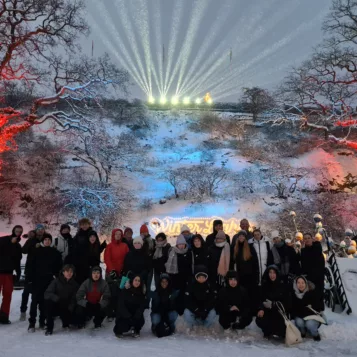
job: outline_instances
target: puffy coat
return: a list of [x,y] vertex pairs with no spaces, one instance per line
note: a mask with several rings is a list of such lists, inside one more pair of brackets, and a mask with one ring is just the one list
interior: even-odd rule
[[207,280],[205,283],[200,283],[195,280],[191,285],[186,292],[185,297],[185,307],[189,310],[194,313],[198,311],[207,313],[215,307],[216,303],[216,296]]
[[73,247],[74,242],[72,237],[70,233],[64,236],[61,234],[57,237],[55,238],[54,243],[54,247],[61,253],[62,259],[65,263],[67,256],[71,255]]
[[[295,276],[300,274],[300,270],[299,258],[294,248],[289,246],[288,247],[285,243],[280,247],[276,247],[275,244],[272,248],[273,260],[274,258],[273,250],[277,251],[280,257],[280,261],[279,265],[276,261],[274,261],[274,265],[278,267],[281,272],[283,267],[287,262],[289,265],[289,274]],[[286,278],[287,274],[283,274],[283,271],[281,274],[282,277]]]
[[63,275],[63,273],[61,273],[58,278],[52,281],[46,290],[44,296],[45,300],[50,300],[56,303],[68,305],[70,312],[74,310],[76,303],[76,295],[79,285],[75,280],[73,276],[69,281]]
[[301,249],[301,259],[300,257],[301,265],[301,274],[306,275],[307,279],[315,284],[319,282],[324,282],[325,266],[325,260],[323,255],[321,243],[319,242],[314,242],[311,247],[305,247]]
[[206,244],[206,242],[202,239],[204,238],[199,237],[199,238],[201,242],[201,246],[200,248],[196,248],[193,243],[192,246],[193,265],[196,266],[204,266],[208,267],[208,250]]
[[143,246],[142,248],[145,253],[146,254],[150,257],[152,258],[153,255],[155,250],[155,241],[150,235],[144,238],[143,239]]
[[252,245],[255,250],[257,257],[259,268],[259,284],[261,284],[262,278],[265,271],[268,266],[273,264],[273,258],[271,250],[270,242],[263,237],[262,236],[261,240],[257,240],[253,238],[249,240],[249,244]]
[[114,229],[112,233],[111,243],[107,247],[104,254],[104,261],[106,265],[106,273],[108,274],[113,270],[119,275],[121,274],[124,267],[124,262],[125,258],[129,251],[128,245],[124,243],[120,240],[120,241],[115,240],[115,233],[120,230]]
[[245,317],[250,316],[250,303],[248,294],[246,290],[242,287],[238,285],[234,288],[230,287],[227,282],[227,286],[222,288],[219,292],[218,297],[216,308],[218,314],[231,314],[231,307],[236,306],[239,310],[240,316]]
[[152,294],[152,298],[151,307],[152,313],[157,313],[161,315],[165,315],[169,313],[168,312],[176,310],[177,299],[178,295],[178,291],[173,291],[171,282],[170,280],[167,289],[163,289],[159,283],[156,289]]
[[20,238],[17,239],[17,243],[12,243],[12,239],[16,236],[13,235],[11,236],[0,237],[0,274],[13,274],[14,271],[16,271],[17,277],[20,278],[21,274],[21,266],[22,252],[21,247],[19,243]]
[[126,275],[130,272],[134,274],[140,275],[140,276],[144,282],[147,281],[148,275],[152,267],[152,262],[151,258],[147,255],[143,249],[133,249],[133,250],[128,252],[128,253],[125,257],[124,263],[123,274]]
[[147,305],[147,300],[144,293],[142,285],[135,289],[132,285],[129,289],[124,289],[119,296],[117,308],[117,319],[128,319],[132,318],[137,320],[141,319]]
[[155,274],[160,274],[166,272],[166,268],[165,265],[168,259],[169,249],[170,251],[171,246],[168,242],[163,248],[162,246],[162,256],[161,258],[153,259],[152,261],[153,267]]

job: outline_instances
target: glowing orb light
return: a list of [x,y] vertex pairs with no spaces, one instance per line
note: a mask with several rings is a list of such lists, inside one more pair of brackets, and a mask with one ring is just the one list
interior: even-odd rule
[[171,104],[173,105],[177,105],[179,102],[179,100],[177,96],[173,96],[175,97],[172,97]]
[[152,96],[151,95],[148,99],[148,102],[151,104],[155,104],[155,98]]
[[208,99],[207,102],[207,104],[211,105],[212,103],[213,105],[213,100],[212,99]]
[[160,103],[163,105],[167,103],[167,98],[163,96],[160,98]]
[[199,98],[197,98],[195,102],[197,105],[201,104],[202,102],[203,101]]
[[183,100],[183,104],[187,105],[190,104],[190,98],[189,97],[185,97]]

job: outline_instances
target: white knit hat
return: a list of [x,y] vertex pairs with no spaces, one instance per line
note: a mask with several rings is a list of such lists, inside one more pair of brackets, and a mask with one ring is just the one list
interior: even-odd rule
[[182,225],[181,228],[180,233],[184,232],[185,231],[191,232],[190,231],[190,230],[188,226],[186,225]]
[[133,240],[133,244],[138,243],[140,243],[143,247],[143,239],[139,236],[140,237],[135,237]]
[[280,235],[278,230],[275,230],[271,232],[271,237],[272,239],[276,238],[280,238]]

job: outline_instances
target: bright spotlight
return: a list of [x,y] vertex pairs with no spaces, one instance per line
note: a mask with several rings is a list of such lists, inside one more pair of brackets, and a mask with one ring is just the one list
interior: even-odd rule
[[197,98],[195,102],[197,105],[201,104],[202,102],[203,101],[199,98]]
[[152,96],[151,95],[148,99],[149,104],[155,104],[155,98]]
[[173,96],[171,101],[172,105],[177,105],[179,102],[179,100],[177,96]]
[[185,97],[183,100],[183,104],[187,105],[190,104],[190,98],[189,97]]
[[160,98],[160,104],[164,105],[165,104],[167,103],[167,98],[163,96]]
[[207,102],[207,104],[211,105],[212,103],[213,105],[213,100],[212,99],[208,99]]

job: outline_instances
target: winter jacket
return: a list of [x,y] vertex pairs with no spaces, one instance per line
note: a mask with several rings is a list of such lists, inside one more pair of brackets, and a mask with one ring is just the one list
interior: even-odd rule
[[188,288],[185,294],[185,307],[189,310],[194,313],[200,312],[208,314],[208,312],[214,308],[216,304],[216,295],[207,281],[204,283],[200,283],[195,280]]
[[231,260],[235,266],[235,270],[237,271],[238,275],[238,280],[241,285],[247,288],[251,286],[258,285],[259,281],[259,266],[256,252],[253,246],[249,244],[249,248],[252,256],[249,260],[245,261],[243,258],[243,243],[240,250],[239,249],[237,257],[235,257]]
[[124,289],[119,296],[117,308],[117,319],[133,319],[138,320],[142,318],[143,314],[148,303],[143,290],[142,285],[135,289],[132,285],[129,289]]
[[267,267],[268,266],[273,264],[273,258],[271,250],[270,242],[263,237],[262,236],[261,240],[257,240],[253,238],[249,240],[249,244],[252,245],[256,253],[259,267],[259,272],[258,270],[259,278],[259,285],[261,284],[262,278],[265,271]]
[[212,246],[208,248],[208,274],[210,283],[212,287],[212,288],[217,289],[218,280],[218,268],[222,251],[223,247],[217,247],[214,243]]
[[[232,239],[231,247],[234,248],[237,240],[238,240],[239,233],[238,233],[234,235]],[[247,235],[247,237],[248,243],[252,238],[253,240],[253,236],[252,232],[248,231],[246,231]]]
[[[274,263],[279,269],[281,271],[283,266],[287,263],[289,264],[289,274],[295,276],[300,274],[300,270],[299,258],[294,248],[289,246],[288,247],[285,243],[280,247],[276,247],[276,245],[275,244],[272,248],[272,252]],[[275,261],[274,256],[273,250],[274,250],[276,249],[280,257],[280,262],[279,264]],[[281,276],[285,278],[286,278],[287,274],[282,273]]]
[[106,265],[106,273],[108,274],[113,270],[118,274],[116,275],[121,275],[122,271],[124,267],[124,262],[125,258],[129,251],[128,245],[122,242],[122,240],[119,241],[115,240],[115,233],[119,230],[115,229],[112,233],[111,243],[107,247],[104,254],[104,261]]
[[193,265],[196,266],[203,266],[208,267],[208,250],[206,244],[206,242],[202,239],[200,237],[201,242],[201,246],[200,248],[196,248],[192,243],[192,249]]
[[11,242],[12,238],[17,237],[12,235],[13,236],[6,236],[0,238],[0,274],[11,274],[15,271],[18,278],[20,278],[21,274],[21,264],[22,254],[21,247],[19,243],[20,238],[18,238],[16,243]]
[[150,257],[152,258],[153,255],[155,250],[155,243],[156,243],[154,239],[153,239],[150,235],[144,238],[143,239],[143,246],[142,248],[145,253],[146,254]]
[[173,290],[170,282],[168,288],[164,289],[159,285],[156,289],[152,294],[151,309],[152,313],[157,313],[161,315],[167,315],[171,311],[175,311],[177,302],[178,292]]
[[54,239],[54,243],[53,245],[61,254],[63,262],[65,262],[67,257],[68,256],[72,253],[73,245],[73,239],[70,233],[69,233],[64,236],[61,234],[56,238]]
[[216,306],[216,310],[218,314],[223,314],[223,315],[231,313],[231,307],[236,306],[239,310],[240,316],[245,317],[250,316],[250,303],[248,294],[246,290],[242,287],[238,285],[234,288],[230,287],[227,283],[227,286],[222,288],[219,292]]
[[67,305],[70,311],[74,310],[76,303],[76,294],[78,290],[79,286],[73,277],[68,281],[63,275],[63,273],[61,273],[58,278],[52,281],[46,290],[44,296],[45,300],[50,300],[56,303],[63,304]]
[[170,251],[171,246],[168,242],[162,249],[162,257],[157,259],[153,259],[152,261],[153,267],[155,274],[160,274],[166,272],[166,268],[165,265],[168,259],[169,249]]
[[54,275],[56,278],[59,274],[62,266],[62,259],[60,253],[53,247],[44,247],[41,242],[41,246],[37,248],[33,253],[30,258],[28,273],[29,282],[33,282],[33,286],[41,288],[46,287],[46,288],[53,279]]
[[311,247],[305,247],[301,249],[300,262],[301,260],[301,274],[306,275],[307,279],[315,284],[323,284],[325,271],[325,260],[323,255],[322,248],[320,242],[314,242]]
[[149,273],[152,268],[152,262],[151,258],[147,255],[143,249],[134,249],[131,251],[129,251],[125,257],[124,262],[123,274],[126,275],[130,272],[134,274],[141,275],[142,281],[146,282]]
[[177,256],[178,270],[178,274],[170,274],[170,278],[172,279],[172,284],[174,289],[178,290],[185,291],[187,283],[191,281],[193,272],[192,265],[192,254],[189,250],[184,254],[178,254]]
[[310,315],[315,315],[315,313],[306,306],[310,305],[315,311],[320,312],[324,310],[324,306],[321,306],[321,304],[316,293],[315,285],[308,281],[308,288],[301,299],[297,297],[296,293],[297,289],[295,281],[294,283],[292,297],[291,312],[292,318],[297,317],[303,318]]
[[123,237],[122,240],[122,242],[126,244],[128,246],[129,250],[130,251],[134,249],[133,244],[133,240],[128,241],[127,238]]
[[86,307],[87,302],[92,303],[90,304],[95,304],[99,303],[102,309],[106,308],[109,305],[111,296],[109,286],[105,280],[101,278],[97,281],[93,281],[92,278],[88,278],[88,279],[84,281],[78,290],[76,296],[77,304],[83,307]]

